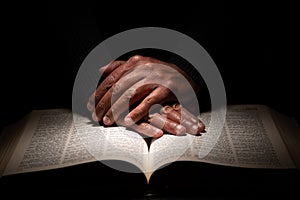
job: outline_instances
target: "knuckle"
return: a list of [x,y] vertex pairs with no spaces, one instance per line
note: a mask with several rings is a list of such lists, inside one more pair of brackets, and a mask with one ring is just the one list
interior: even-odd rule
[[132,98],[133,94],[134,96],[135,90],[131,88],[127,90],[124,94],[122,99],[122,103],[123,103],[130,102],[128,101]]
[[134,89],[136,88],[129,88],[126,92],[126,96],[128,96],[130,98],[134,95],[136,90]]
[[149,130],[151,129],[150,125],[147,123],[142,123],[141,125],[141,129],[146,132],[143,133],[149,134]]
[[137,55],[133,56],[129,59],[129,62],[134,62],[139,61],[143,59],[143,56]]
[[114,85],[113,83],[112,90],[112,96],[113,96],[117,95],[120,91],[121,87],[120,84],[116,83]]
[[113,62],[112,66],[117,66],[123,64],[123,61],[117,60]]
[[123,98],[122,98],[120,103],[123,105],[125,104],[129,104],[129,102],[131,98],[132,97],[128,95],[124,95]]
[[104,102],[99,102],[96,107],[96,114],[99,114],[105,107],[105,106]]
[[95,102],[95,100],[98,100],[102,97],[100,95],[96,94],[95,95],[93,99],[92,97],[92,101]]
[[115,77],[114,76],[110,76],[106,78],[108,79],[105,80],[104,86],[107,88],[111,87],[115,80]]
[[161,98],[163,97],[168,99],[169,98],[173,96],[173,93],[174,89],[164,86],[158,88],[161,90],[158,92],[160,93],[154,96],[157,98]]
[[152,119],[156,119],[160,117],[160,114],[156,113],[152,114],[151,117]]
[[145,99],[145,103],[148,105],[153,105],[155,103],[155,99],[157,98],[154,97],[148,97]]
[[160,109],[160,113],[163,114],[170,114],[172,110],[172,108],[168,105],[165,106]]
[[144,110],[140,108],[136,108],[135,110],[136,111],[131,114],[133,115],[131,115],[133,119],[138,119],[143,117]]

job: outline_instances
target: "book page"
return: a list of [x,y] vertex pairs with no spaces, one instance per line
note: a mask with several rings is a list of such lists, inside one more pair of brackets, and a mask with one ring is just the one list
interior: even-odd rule
[[129,130],[124,127],[102,127],[93,125],[90,119],[86,117],[78,115],[75,115],[75,125],[77,133],[81,141],[85,146],[88,151],[98,160],[104,161],[107,160],[118,160],[125,161],[134,165],[142,171],[138,171],[130,165],[125,165],[115,164],[112,162],[102,162],[113,168],[122,171],[136,173],[145,172],[148,158],[148,147],[146,142],[141,135],[133,131]]
[[84,149],[80,142],[76,137],[74,130],[71,111],[63,109],[54,109],[52,110],[41,110],[33,111],[29,114],[27,122],[20,139],[12,156],[5,170],[4,175],[50,169],[63,167],[86,162],[93,161],[93,157]]
[[[237,105],[233,106],[228,106],[227,110],[226,121],[222,132],[212,150],[204,158],[201,153],[211,146],[212,136],[210,133],[214,127],[209,127],[210,117],[210,113],[202,113],[200,119],[207,125],[206,132],[199,136],[195,136],[187,135],[182,137],[167,135],[153,142],[150,148],[150,157],[152,169],[156,169],[164,165],[169,162],[180,161],[190,161],[205,162],[215,164],[231,166],[255,168],[295,168],[294,164],[274,122],[272,117],[267,107],[258,105]],[[187,149],[184,153],[181,150]]]
[[2,130],[0,137],[0,178],[3,174],[7,164],[11,157],[15,149],[15,148],[19,141],[25,125],[28,119],[28,116],[25,116],[25,117],[19,120],[15,123],[9,125]]
[[147,172],[151,173],[160,167],[166,164],[176,161],[181,157],[182,157],[184,153],[188,152],[189,149],[192,144],[194,138],[190,135],[188,134],[181,136],[177,136],[168,134],[164,134],[162,137],[153,140],[150,146],[149,153],[149,171]]
[[294,118],[286,116],[283,115],[273,110],[272,111],[272,115],[274,119],[275,123],[279,130],[282,138],[285,143],[293,161],[298,169],[300,169],[300,128],[297,122]]
[[[33,111],[29,116],[29,118],[20,139],[12,156],[7,165],[3,175],[36,171],[58,168],[89,162],[98,160],[99,150],[103,159],[112,158],[112,153],[107,153],[112,150],[106,141],[107,137],[111,143],[119,138],[121,140],[126,137],[122,134],[110,134],[103,135],[101,129],[107,129],[99,126],[93,126],[87,118],[81,123],[90,123],[86,126],[84,126],[86,135],[84,141],[87,143],[82,143],[82,139],[78,132],[74,126],[72,114],[70,110],[59,109],[45,110]],[[141,151],[140,145],[123,146],[117,145],[119,152],[128,150]],[[119,133],[123,131],[117,129],[111,132]],[[89,144],[89,149],[84,145]],[[127,157],[116,157],[125,159]],[[139,140],[141,143],[146,141]],[[94,151],[89,151],[90,149],[94,149]],[[83,130],[78,130],[82,133]]]
[[[274,121],[267,107],[259,105],[237,105],[228,107],[225,125],[217,143],[208,155],[203,158],[199,158],[199,153],[209,142],[209,126],[207,133],[200,137],[195,138],[191,150],[191,156],[182,157],[181,160],[191,160],[211,163],[224,165],[254,168],[294,168],[295,166],[280,135],[278,130],[275,125]],[[209,113],[204,113],[202,117],[203,122],[209,119]]]

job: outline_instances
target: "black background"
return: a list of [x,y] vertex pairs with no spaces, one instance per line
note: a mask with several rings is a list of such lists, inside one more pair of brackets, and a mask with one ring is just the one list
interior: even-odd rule
[[[15,121],[33,109],[48,108],[71,107],[73,82],[81,63],[91,50],[102,41],[115,34],[132,28],[152,26],[170,28],[181,32],[196,40],[205,48],[217,65],[223,78],[227,94],[228,104],[256,103],[265,104],[289,116],[296,117],[299,121],[300,113],[298,92],[299,78],[297,71],[296,52],[296,30],[298,22],[295,10],[295,5],[289,3],[259,2],[234,2],[212,1],[196,3],[171,3],[164,5],[159,2],[141,2],[136,4],[113,2],[109,5],[105,5],[100,1],[83,1],[79,3],[73,3],[49,2],[45,5],[27,4],[13,4],[5,7],[8,11],[3,17],[4,21],[3,26],[3,62],[1,68],[1,126],[6,125]],[[268,172],[265,177],[269,177],[271,181],[279,176],[287,181],[293,172],[278,176]],[[239,173],[237,169],[229,172]],[[204,176],[206,181],[212,177]],[[15,179],[11,178],[11,186]]]
[[206,49],[220,70],[224,82],[229,104],[246,103],[255,103],[266,104],[291,116],[299,118],[300,113],[298,91],[299,80],[296,62],[297,17],[292,4],[288,3],[251,3],[212,1],[197,4],[185,3],[165,5],[150,3],[136,7],[119,3],[104,5],[99,1],[83,1],[79,3],[72,3],[50,2],[40,7],[36,5],[13,5],[5,17],[3,42],[5,51],[3,57],[1,87],[2,94],[1,115],[1,124],[19,117],[12,113],[23,113],[35,108],[66,107],[71,107],[72,89],[74,80],[81,63],[91,50],[104,40],[113,35],[132,28],[152,26],[170,28],[181,32],[191,37]]

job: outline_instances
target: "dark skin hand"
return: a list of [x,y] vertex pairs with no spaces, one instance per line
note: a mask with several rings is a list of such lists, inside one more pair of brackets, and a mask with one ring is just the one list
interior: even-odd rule
[[[172,91],[176,91],[183,96],[188,96],[186,92],[189,92],[183,79],[188,80],[194,90],[200,89],[193,81],[189,79],[184,72],[175,65],[168,63],[149,57],[138,56],[134,56],[126,61],[114,61],[103,67],[99,71],[104,79],[90,98],[86,107],[92,112],[93,119],[98,122],[103,122],[105,125],[110,126],[117,122],[119,124],[131,128],[144,135],[156,138],[162,136],[164,131],[177,135],[181,135],[187,132],[194,135],[200,134],[205,128],[204,124],[195,116],[178,104],[170,104],[176,102],[176,98]],[[157,104],[163,104],[168,105],[163,107],[160,111],[150,115],[149,112],[157,107]],[[127,110],[128,102],[130,106],[136,105],[125,117],[123,113]],[[156,83],[163,81],[165,86]]]

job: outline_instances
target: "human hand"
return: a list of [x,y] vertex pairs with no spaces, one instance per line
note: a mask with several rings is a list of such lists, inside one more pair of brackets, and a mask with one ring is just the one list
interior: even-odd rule
[[[172,91],[177,91],[182,96],[187,96],[188,92],[187,82],[183,81],[188,79],[193,88],[197,90],[198,86],[189,79],[182,70],[175,65],[163,62],[153,58],[138,56],[133,56],[127,61],[115,61],[100,69],[100,72],[104,80],[89,99],[87,107],[92,112],[93,120],[101,122],[102,120],[104,124],[108,126],[113,124],[117,121],[122,124],[128,127],[134,127],[134,129],[138,129],[138,132],[145,132],[145,129],[149,129],[149,123],[153,122],[154,124],[159,121],[166,121],[161,119],[167,115],[157,113],[149,116],[148,121],[144,121],[136,127],[136,123],[148,115],[149,110],[153,108],[155,104],[160,104],[177,101]],[[174,121],[174,111],[172,117],[167,117],[165,130],[175,134],[185,129],[178,125],[179,121]],[[130,107],[134,104],[139,104],[125,117],[120,117],[122,113],[128,109],[128,103]],[[197,131],[191,131],[191,127],[185,128],[186,130],[191,132],[193,134],[197,134]],[[177,131],[173,130],[169,130],[172,126],[177,127]],[[189,115],[191,119],[184,119],[187,121],[197,118]],[[158,82],[162,83],[162,79],[166,85],[157,84]],[[200,122],[202,128],[199,130],[204,129],[204,124]],[[184,113],[188,112],[185,108],[183,112]],[[146,131],[148,136],[151,133]],[[185,80],[182,74],[186,77]],[[155,130],[159,133],[161,131]]]
[[195,135],[199,135],[205,129],[205,125],[195,116],[188,111],[179,104],[174,104],[171,106],[168,105],[161,108],[159,112],[151,114],[145,117],[139,122],[129,126],[125,123],[123,117],[119,118],[118,122],[119,124],[130,128],[146,136],[156,138],[161,137],[165,132],[170,133],[176,135],[183,135],[187,133]]

